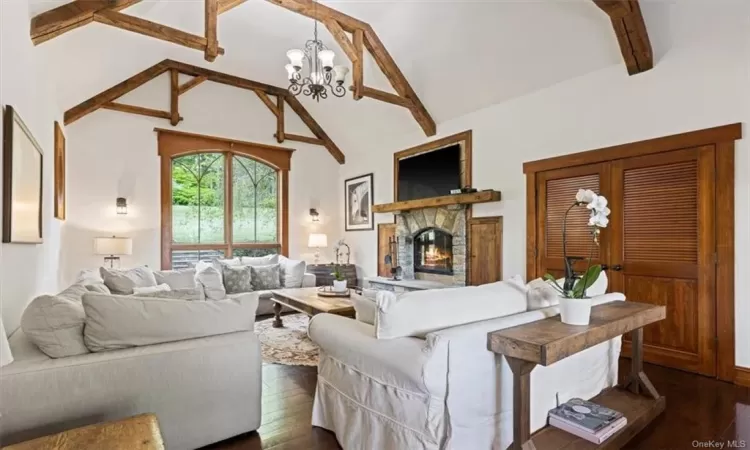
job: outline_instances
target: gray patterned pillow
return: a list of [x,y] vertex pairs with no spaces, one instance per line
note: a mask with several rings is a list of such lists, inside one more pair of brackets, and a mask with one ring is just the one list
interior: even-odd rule
[[279,264],[272,264],[274,265],[258,266],[249,266],[252,272],[252,283],[256,290],[261,290],[278,289],[281,287],[280,280],[280,271]]
[[166,299],[175,299],[193,301],[204,301],[205,297],[202,290],[198,288],[193,288],[191,289],[178,289],[167,291],[154,292],[145,294],[136,294],[137,297],[161,298]]
[[222,265],[223,271],[223,281],[227,294],[233,294],[253,291],[252,274],[250,266],[238,266]]

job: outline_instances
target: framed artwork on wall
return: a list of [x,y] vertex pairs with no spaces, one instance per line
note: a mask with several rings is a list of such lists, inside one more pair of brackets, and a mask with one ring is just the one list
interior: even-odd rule
[[54,217],[61,220],[65,220],[66,216],[66,140],[59,122],[54,122]]
[[43,172],[43,151],[28,128],[17,113],[10,105],[6,105],[3,120],[3,205],[2,216],[3,224],[2,243],[22,243],[37,244],[42,243],[42,194]]
[[372,209],[373,203],[373,174],[372,173],[345,180],[345,231],[374,230],[374,218]]

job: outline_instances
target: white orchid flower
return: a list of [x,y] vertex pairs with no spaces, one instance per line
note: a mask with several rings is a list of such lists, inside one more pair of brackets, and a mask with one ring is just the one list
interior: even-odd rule
[[576,201],[580,203],[589,203],[593,200],[596,195],[592,190],[589,190],[579,189],[576,195]]
[[590,226],[601,228],[606,228],[608,224],[609,220],[605,214],[598,212],[592,211],[588,224]]
[[608,200],[603,196],[594,194],[592,201],[587,205],[587,209],[593,210],[597,212],[604,210],[607,206]]

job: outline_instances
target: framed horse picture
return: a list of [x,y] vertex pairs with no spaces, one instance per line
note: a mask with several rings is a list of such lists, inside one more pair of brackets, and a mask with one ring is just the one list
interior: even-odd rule
[[374,230],[374,218],[372,209],[373,203],[373,174],[372,173],[345,180],[345,231]]

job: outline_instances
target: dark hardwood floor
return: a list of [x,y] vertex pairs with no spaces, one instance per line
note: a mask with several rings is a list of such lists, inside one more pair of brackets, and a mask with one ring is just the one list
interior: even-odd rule
[[[722,442],[745,439],[746,448],[750,448],[750,389],[687,373],[647,364],[645,370],[660,393],[666,397],[666,411],[624,448],[650,450],[699,448],[694,442]],[[206,448],[216,450],[331,450],[340,448],[333,433],[310,426],[310,420],[316,380],[316,368],[268,364],[263,366],[263,419],[261,428],[257,431],[215,444]],[[621,360],[620,374],[628,372],[630,360]],[[380,450],[376,449],[351,449],[356,450]]]

